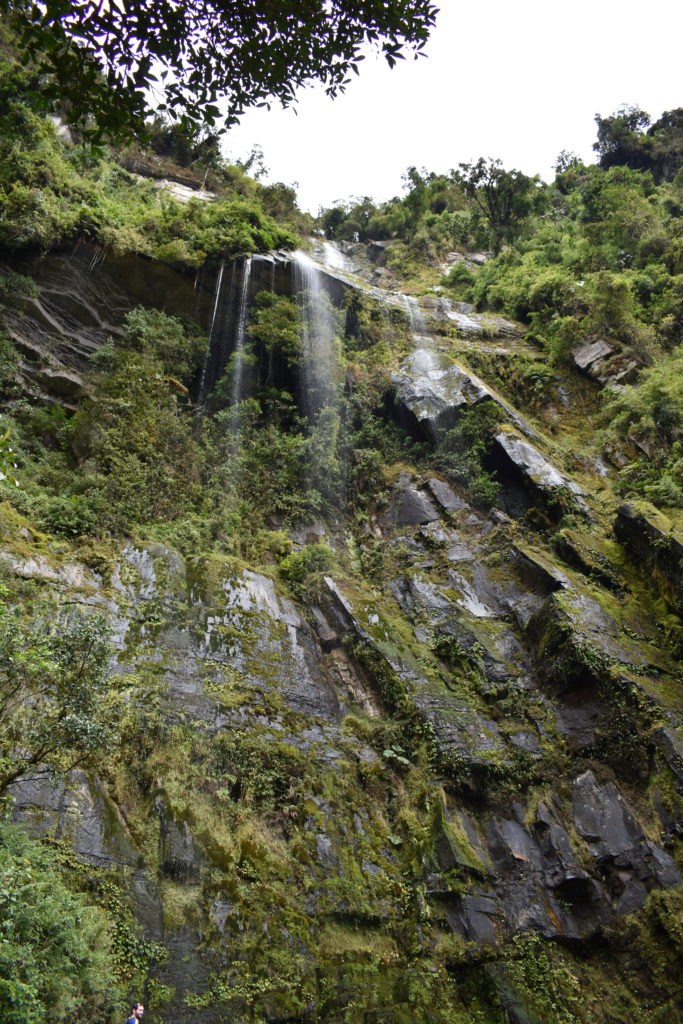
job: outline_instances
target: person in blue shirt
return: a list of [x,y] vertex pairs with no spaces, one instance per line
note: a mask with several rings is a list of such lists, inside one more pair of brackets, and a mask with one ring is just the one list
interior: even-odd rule
[[131,1010],[131,1014],[124,1024],[137,1024],[142,1019],[144,1012],[144,1006],[142,1003],[136,1002],[132,1004]]

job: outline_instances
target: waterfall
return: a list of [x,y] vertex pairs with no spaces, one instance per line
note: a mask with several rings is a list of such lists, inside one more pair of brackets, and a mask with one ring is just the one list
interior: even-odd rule
[[242,272],[242,280],[238,305],[234,341],[234,365],[232,391],[232,404],[236,405],[242,398],[243,370],[244,343],[245,339],[249,300],[249,292],[252,264],[252,257],[245,257]]
[[348,269],[348,260],[335,243],[328,241],[324,241],[321,247],[322,262],[332,269],[342,271]]
[[446,298],[441,298],[440,304],[443,311],[450,320],[456,323],[461,333],[465,335],[470,334],[478,335],[481,334],[481,325],[475,321],[467,314],[474,311],[474,307],[467,303],[461,302],[456,303],[454,308],[451,300]]
[[418,302],[415,297],[406,295],[401,293],[403,305],[408,315],[412,334],[419,336],[424,336],[426,331],[426,321]]
[[323,274],[312,260],[304,253],[297,251],[294,255],[294,287],[302,318],[302,392],[304,411],[310,420],[314,420],[324,406],[333,399],[338,376],[338,363],[336,345],[336,321],[335,312],[323,282]]
[[301,315],[302,364],[301,371],[301,404],[308,421],[309,446],[306,472],[310,491],[320,494],[329,511],[341,508],[345,483],[346,469],[343,451],[343,402],[341,384],[341,364],[338,351],[336,313],[325,285],[325,275],[305,253],[296,252],[293,261],[293,283]]
[[198,405],[201,406],[205,403],[207,396],[208,373],[209,365],[211,361],[213,344],[214,332],[221,294],[225,265],[224,259],[220,265],[217,277],[212,312],[208,334],[207,345],[200,378],[200,382],[198,392]]

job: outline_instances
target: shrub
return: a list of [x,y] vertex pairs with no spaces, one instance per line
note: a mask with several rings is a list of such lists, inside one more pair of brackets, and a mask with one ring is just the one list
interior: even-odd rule
[[116,976],[110,945],[108,918],[100,908],[88,905],[84,897],[69,890],[63,880],[57,855],[18,828],[0,820],[0,1001],[0,1018],[7,1024],[61,1024],[76,1019],[87,1005],[89,1020],[103,1024],[118,1003],[119,1013],[124,994]]

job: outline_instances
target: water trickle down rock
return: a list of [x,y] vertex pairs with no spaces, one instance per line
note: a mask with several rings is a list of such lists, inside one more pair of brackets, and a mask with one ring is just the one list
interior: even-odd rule
[[456,424],[462,410],[484,401],[495,402],[500,408],[502,417],[513,422],[531,437],[536,434],[527,422],[501,399],[475,375],[435,348],[420,346],[404,360],[398,372],[392,375],[392,384],[395,389],[395,406],[398,414],[414,432],[435,442],[447,430]]

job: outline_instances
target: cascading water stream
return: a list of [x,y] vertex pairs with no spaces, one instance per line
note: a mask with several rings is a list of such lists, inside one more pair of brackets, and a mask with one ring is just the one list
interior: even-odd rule
[[208,374],[208,370],[211,359],[215,324],[221,295],[225,265],[225,261],[221,261],[217,277],[212,312],[208,334],[208,339],[200,379],[198,394],[198,404],[200,407],[205,403],[207,396]]
[[301,404],[308,421],[310,444],[307,471],[309,488],[322,496],[329,510],[340,508],[344,488],[345,468],[342,452],[343,419],[341,381],[341,365],[338,349],[336,312],[325,285],[325,274],[305,253],[296,252],[293,261],[293,282],[301,317],[302,360],[301,365]]
[[232,389],[232,402],[233,406],[240,402],[242,398],[244,358],[244,349],[249,301],[249,292],[252,264],[252,257],[246,257],[242,270],[242,278],[234,338],[234,367]]
[[325,265],[335,270],[343,271],[348,269],[349,265],[348,259],[334,243],[329,241],[322,242],[321,250],[322,260]]
[[323,282],[323,274],[305,253],[295,252],[293,261],[294,287],[302,318],[302,387],[304,411],[312,422],[323,407],[333,399],[338,376],[338,363],[336,345],[336,323],[335,312]]
[[404,306],[408,315],[412,334],[421,337],[425,336],[426,328],[426,321],[423,313],[416,298],[401,293]]

